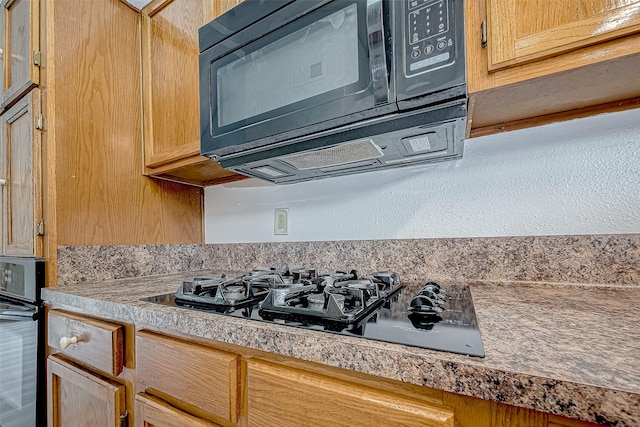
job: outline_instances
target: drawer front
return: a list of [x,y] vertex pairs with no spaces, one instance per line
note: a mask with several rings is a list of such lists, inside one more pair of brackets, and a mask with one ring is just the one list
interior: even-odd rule
[[48,316],[48,345],[66,355],[80,362],[84,363],[104,372],[118,376],[123,370],[124,351],[123,344],[123,327],[118,325],[81,316],[57,310],[50,310]]
[[160,399],[145,393],[138,393],[135,398],[135,427],[182,427],[186,426],[195,427],[220,427],[219,425],[203,419],[199,418],[173,407]]
[[146,387],[155,389],[194,406],[223,420],[234,423],[238,421],[240,388],[240,356],[204,345],[172,337],[168,337],[147,331],[138,331],[136,338],[136,371],[138,381]]
[[247,363],[247,394],[248,426],[271,426],[275,427],[311,425],[317,427],[391,426],[440,427],[454,427],[454,415],[452,410],[407,397],[360,385],[346,382],[310,372],[291,368],[256,359],[249,359]]

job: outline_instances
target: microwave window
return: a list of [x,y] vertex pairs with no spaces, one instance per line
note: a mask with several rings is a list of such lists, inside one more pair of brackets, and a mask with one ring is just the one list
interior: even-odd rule
[[359,76],[358,26],[357,5],[351,4],[261,48],[251,51],[250,45],[244,49],[245,55],[217,70],[217,100],[218,126],[224,126],[254,117],[358,82]]

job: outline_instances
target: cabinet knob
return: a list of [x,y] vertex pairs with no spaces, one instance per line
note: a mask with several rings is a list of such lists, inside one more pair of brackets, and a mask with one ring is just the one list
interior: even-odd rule
[[6,180],[4,179],[0,179],[0,186],[4,186],[6,184]]
[[62,349],[66,349],[68,347],[73,344],[75,344],[79,341],[78,337],[74,336],[70,337],[65,337],[63,336],[60,340],[60,345]]

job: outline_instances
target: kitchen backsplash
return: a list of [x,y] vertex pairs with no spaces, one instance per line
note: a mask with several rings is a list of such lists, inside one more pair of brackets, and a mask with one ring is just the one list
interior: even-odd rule
[[515,282],[570,283],[627,286],[640,286],[640,234],[620,234],[616,235],[584,235],[516,237],[453,238],[262,243],[242,244],[174,245],[104,246],[62,246],[58,248],[58,286],[82,282],[93,282],[121,278],[206,269],[235,270],[241,271],[260,267],[316,267],[322,272],[329,272],[338,265],[345,270],[356,269],[363,273],[384,269],[396,270],[404,280],[477,280]]

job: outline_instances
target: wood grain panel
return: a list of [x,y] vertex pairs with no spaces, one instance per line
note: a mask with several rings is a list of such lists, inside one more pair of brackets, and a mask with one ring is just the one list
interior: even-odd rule
[[199,408],[223,420],[234,423],[238,421],[240,400],[239,382],[240,368],[240,355],[217,350],[211,347],[175,338],[171,338],[145,331],[139,331],[136,337],[136,368],[138,381],[147,387],[158,390]]
[[56,208],[58,245],[92,245],[203,243],[202,206],[202,189],[148,178],[141,175],[143,168],[141,132],[140,66],[137,13],[118,0],[65,0],[55,2],[53,14],[53,52],[48,52],[55,62],[55,75],[53,79],[55,94],[48,102],[55,102],[56,176]]
[[479,399],[447,392],[443,394],[443,403],[454,410],[455,416],[455,427],[493,427],[491,423],[491,402],[486,400]]
[[47,383],[48,391],[47,395],[48,401],[48,427],[66,427],[107,426],[120,427],[120,416],[125,413],[125,387],[113,381],[91,374],[72,364],[54,356],[49,356],[48,361]]
[[491,427],[547,427],[547,414],[529,409],[506,405],[495,402],[491,402]]
[[12,105],[20,98],[39,83],[39,68],[33,61],[33,52],[40,50],[39,1],[29,0],[5,0],[1,2],[3,15],[2,23],[3,41],[2,45],[3,53],[3,86],[2,105],[3,109]]
[[640,32],[640,0],[618,0],[614,1],[604,0],[566,0],[554,7],[548,7],[547,2],[514,0],[488,0],[489,46],[489,70],[494,70],[543,58],[635,33]]
[[177,157],[188,155],[199,154],[200,144],[198,64],[199,51],[198,40],[198,28],[206,23],[204,12],[204,1],[188,0],[174,0],[149,18],[143,17],[143,31],[148,32],[148,37],[145,41],[149,44],[149,74],[145,73],[144,80],[150,87],[150,104],[145,112],[145,120],[151,120],[151,137],[153,141],[151,157],[147,159],[147,165],[151,166],[167,159],[163,155],[166,151],[175,152]]
[[[50,310],[48,314],[48,345],[53,348],[78,361],[84,363],[104,372],[118,376],[122,372],[124,363],[123,331],[121,326],[80,316],[57,310]],[[62,337],[78,337],[78,343],[71,345],[64,350],[59,343]]]
[[318,427],[395,425],[429,427],[454,426],[454,413],[449,409],[429,404],[392,393],[338,380],[313,373],[290,368],[255,359],[249,359],[246,366],[248,426],[293,426],[312,425]]
[[171,406],[160,399],[145,393],[138,393],[135,398],[135,427],[182,427],[186,426],[201,427],[214,427],[219,425],[194,416]]
[[41,132],[34,129],[33,118],[40,113],[40,91],[35,89],[6,112],[2,117],[2,149],[5,183],[3,194],[3,221],[4,225],[3,240],[3,247],[5,255],[33,256],[41,254],[41,240],[36,236],[35,223],[42,218],[40,168],[41,170]]
[[198,60],[199,56],[198,29],[213,18],[220,6],[213,0],[159,0],[153,2],[143,9],[141,20],[142,76],[143,81],[145,174],[201,186],[212,180],[238,175],[221,167],[218,163],[200,155],[199,70]]
[[[489,19],[485,0],[465,3],[468,80],[472,113],[469,118],[471,129],[470,136],[485,135],[505,130],[542,124],[572,118],[571,111],[578,110],[580,115],[590,111],[596,113],[601,105],[601,111],[609,111],[615,103],[621,101],[631,105],[627,100],[640,96],[640,83],[636,70],[640,69],[640,34],[623,37],[550,57],[492,72],[488,71],[488,49],[482,49],[480,41],[480,22],[484,19]],[[517,8],[524,7],[521,1]]]

